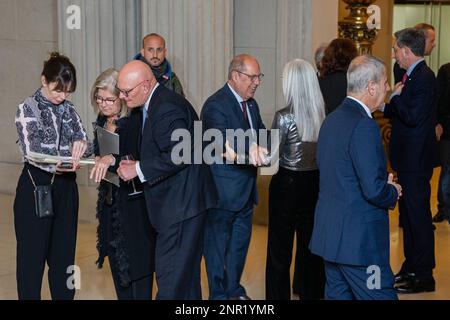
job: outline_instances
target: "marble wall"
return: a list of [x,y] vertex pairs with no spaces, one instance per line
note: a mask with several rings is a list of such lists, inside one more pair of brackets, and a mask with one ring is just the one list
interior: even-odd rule
[[32,94],[40,85],[40,75],[44,60],[48,58],[48,53],[57,49],[58,32],[57,23],[57,0],[22,0],[18,1],[12,0],[0,0],[0,97],[0,193],[14,193],[19,174],[22,167],[20,164],[21,158],[16,142],[17,138],[17,133],[14,123],[14,117],[19,103]]

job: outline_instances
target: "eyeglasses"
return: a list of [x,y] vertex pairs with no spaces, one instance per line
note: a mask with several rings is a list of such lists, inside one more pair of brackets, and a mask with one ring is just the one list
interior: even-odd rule
[[124,90],[119,88],[116,86],[116,89],[126,97],[128,98],[130,93],[139,86],[143,83],[147,81],[150,81],[148,80],[144,80],[138,84],[133,88],[128,90]]
[[246,76],[250,78],[251,82],[256,82],[257,78],[259,81],[263,81],[262,80],[264,76],[263,72],[258,75],[250,75],[246,73],[242,72],[238,70],[233,70],[235,71]]
[[113,105],[119,98],[120,97],[112,98],[103,98],[99,96],[95,96],[96,101],[99,105],[104,103],[109,106]]

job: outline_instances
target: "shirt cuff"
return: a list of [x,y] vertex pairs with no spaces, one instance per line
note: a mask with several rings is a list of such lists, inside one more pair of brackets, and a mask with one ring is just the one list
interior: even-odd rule
[[394,98],[396,96],[400,95],[401,94],[395,92],[391,94],[390,99],[391,101],[393,97]]
[[136,171],[140,180],[142,183],[146,182],[146,180],[144,174],[143,174],[141,169],[140,167],[140,163],[138,160],[135,165],[136,167]]

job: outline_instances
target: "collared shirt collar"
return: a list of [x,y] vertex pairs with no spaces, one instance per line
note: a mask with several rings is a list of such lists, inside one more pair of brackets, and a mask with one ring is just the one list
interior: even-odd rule
[[373,119],[372,114],[370,110],[364,103],[357,99],[353,97],[349,96],[346,97],[348,98],[355,101],[361,105],[371,119],[372,117]]
[[157,82],[152,91],[148,99],[144,105],[144,109],[148,112],[148,108],[152,97],[156,89],[158,88],[159,84],[158,82]]
[[420,59],[409,67],[406,73],[407,73],[408,77],[409,77],[415,68],[418,64],[425,60],[426,59],[422,58]]
[[237,100],[239,104],[240,105],[244,100],[232,87],[228,82],[227,84],[233,94]]
[[[227,84],[233,94],[237,100],[242,111],[242,106],[241,104],[244,100],[232,87],[228,82]],[[250,108],[247,108],[247,112],[250,128],[253,129],[253,121],[252,121]],[[248,106],[250,106],[249,104]]]

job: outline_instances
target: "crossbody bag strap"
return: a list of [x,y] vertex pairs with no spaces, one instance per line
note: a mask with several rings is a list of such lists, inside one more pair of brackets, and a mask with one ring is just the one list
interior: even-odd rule
[[[29,169],[27,169],[28,173],[34,187],[35,188],[37,187],[33,178]],[[55,177],[55,174],[53,174],[50,185],[53,185]]]

